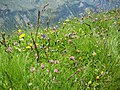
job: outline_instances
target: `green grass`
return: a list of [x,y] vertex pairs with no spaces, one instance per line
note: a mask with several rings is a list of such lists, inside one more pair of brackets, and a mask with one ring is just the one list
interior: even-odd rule
[[[120,56],[120,33],[119,29],[120,23],[120,17],[118,14],[118,19],[115,18],[117,12],[112,11],[104,13],[97,14],[93,14],[91,18],[85,16],[83,25],[80,23],[80,19],[75,18],[70,20],[66,20],[63,25],[63,23],[58,24],[59,28],[56,30],[49,28],[45,30],[39,29],[38,35],[35,34],[35,30],[31,29],[26,31],[22,30],[18,32],[18,30],[8,36],[2,33],[3,37],[1,37],[0,42],[1,40],[0,49],[0,90],[120,90],[119,84],[120,80],[120,60],[119,62]],[[39,60],[37,63],[37,57],[36,53],[37,53],[36,49],[38,50],[39,56]],[[31,39],[37,37],[34,44],[34,40]],[[43,33],[45,36],[45,38],[42,38]],[[19,37],[24,34],[26,36]],[[35,42],[37,47],[35,49]],[[99,20],[95,20],[96,17]],[[5,44],[4,41],[4,36],[5,38]],[[32,37],[31,35],[32,31]],[[20,35],[17,34],[20,33]]]

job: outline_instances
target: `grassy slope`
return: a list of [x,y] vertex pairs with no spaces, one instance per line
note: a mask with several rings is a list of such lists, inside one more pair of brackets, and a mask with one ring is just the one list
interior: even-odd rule
[[[31,28],[28,32],[21,30],[21,34],[25,33],[24,39],[22,41],[19,37],[18,32],[14,32],[10,37],[5,36],[7,45],[9,44],[12,49],[11,54],[4,45],[0,44],[0,90],[6,90],[10,89],[17,90],[58,90],[64,89],[65,90],[106,90],[110,89],[113,90],[117,90],[119,87],[118,82],[120,81],[119,72],[120,67],[119,56],[120,51],[119,44],[120,43],[119,38],[120,33],[118,30],[120,22],[120,18],[116,21],[115,15],[117,14],[114,12],[108,12],[110,13],[99,14],[93,15],[92,18],[84,18],[84,22],[88,24],[88,25],[84,24],[80,24],[79,20],[75,18],[71,20],[64,23],[64,25],[60,24],[58,30],[47,29],[49,30],[39,30],[39,33],[37,37],[36,43],[38,44],[38,48],[40,57],[39,63],[38,64],[35,56],[36,52],[33,42],[31,38],[30,32],[33,32],[33,36],[35,36],[34,32]],[[55,64],[50,64],[49,60],[59,60],[59,64],[53,63]],[[30,69],[34,66],[35,71],[31,73]],[[40,37],[43,33],[46,37],[45,39]],[[70,56],[74,56],[75,60],[70,60]],[[29,46],[28,43],[32,44],[31,48],[25,48]],[[58,73],[54,73],[54,69],[58,69]],[[45,65],[44,69],[40,68],[43,64]],[[99,18],[95,22],[91,22],[96,19],[94,18]],[[14,45],[14,42],[17,42],[17,45]],[[66,34],[70,35],[67,38]],[[89,25],[92,26],[90,30]],[[2,43],[2,37],[1,40]],[[39,48],[44,47],[45,48]]]

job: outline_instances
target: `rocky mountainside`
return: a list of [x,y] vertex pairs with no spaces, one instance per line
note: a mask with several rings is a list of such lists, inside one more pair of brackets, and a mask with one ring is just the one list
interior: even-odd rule
[[[120,1],[118,0],[113,1],[109,0],[73,0],[50,0],[47,2],[44,0],[0,0],[0,31],[5,31],[9,32],[9,31],[17,28],[17,29],[22,27],[26,27],[29,21],[31,26],[35,26],[37,19],[37,11],[40,10],[41,12],[41,23],[45,28],[48,19],[50,18],[51,26],[54,23],[60,21],[58,20],[63,20],[67,18],[73,17],[74,16],[78,17],[82,16],[88,12],[90,11],[95,12],[93,11],[98,11],[102,8],[103,10],[108,9],[110,9],[116,6],[116,4],[120,4]],[[117,5],[118,8],[120,6],[118,5]]]

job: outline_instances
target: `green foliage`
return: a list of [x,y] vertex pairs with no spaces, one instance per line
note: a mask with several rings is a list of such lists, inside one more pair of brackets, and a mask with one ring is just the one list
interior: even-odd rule
[[[120,69],[119,64],[120,64],[119,59],[120,50],[119,45],[120,41],[119,37],[120,33],[118,29],[119,27],[120,19],[115,19],[115,13],[108,12],[103,14],[103,13],[91,15],[81,19],[74,18],[70,20],[67,19],[64,23],[58,22],[58,28],[53,28],[55,29],[49,28],[44,30],[40,29],[39,30],[38,36],[34,36],[37,34],[34,30],[30,29],[28,31],[20,30],[16,31],[12,34],[8,36],[2,33],[0,48],[0,90],[63,90],[61,89],[68,90],[106,90],[110,89],[112,90],[116,90],[120,88],[118,85],[119,79],[119,73],[115,73]],[[32,38],[38,37],[35,40],[35,44],[33,41]],[[39,56],[37,53],[35,47],[36,47],[39,52]],[[38,55],[40,60],[37,62]]]

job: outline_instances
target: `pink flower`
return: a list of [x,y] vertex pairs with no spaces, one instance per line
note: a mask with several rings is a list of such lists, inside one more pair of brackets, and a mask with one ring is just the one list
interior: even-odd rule
[[76,35],[77,33],[78,32],[73,32],[73,35]]
[[72,56],[71,55],[70,60],[75,60],[74,56]]
[[22,32],[18,32],[18,35],[22,34],[20,33]]
[[7,49],[7,51],[11,53],[12,52],[12,48],[9,46]]
[[109,19],[107,18],[103,19],[106,21]]
[[59,64],[59,60],[56,60],[55,63],[58,64]]
[[48,61],[52,64],[54,64],[54,60],[50,60]]
[[72,43],[72,40],[70,39],[67,41],[70,43]]
[[41,67],[43,70],[45,66],[42,62]]
[[35,67],[31,67],[30,70],[30,72],[34,73],[33,72],[35,71]]
[[16,42],[14,42],[15,47],[17,45],[19,44]]
[[69,37],[69,34],[65,34],[65,37]]
[[58,73],[59,70],[58,69],[54,69],[54,72],[57,73]]

